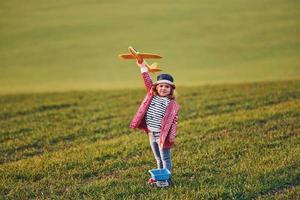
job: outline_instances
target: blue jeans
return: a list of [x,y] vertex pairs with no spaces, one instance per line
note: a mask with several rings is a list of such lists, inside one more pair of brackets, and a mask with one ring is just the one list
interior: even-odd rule
[[167,168],[171,173],[172,167],[172,163],[171,158],[170,151],[169,147],[168,149],[163,149],[159,148],[159,138],[153,136],[153,133],[150,132],[149,135],[149,139],[151,147],[152,150],[155,158],[157,162],[157,168],[161,169],[163,168]]

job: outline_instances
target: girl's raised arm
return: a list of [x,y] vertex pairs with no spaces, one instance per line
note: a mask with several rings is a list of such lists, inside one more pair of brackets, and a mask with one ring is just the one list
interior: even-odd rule
[[141,64],[140,65],[137,61],[137,65],[140,67],[141,71],[142,79],[143,77],[145,87],[148,93],[151,89],[153,84],[150,74],[149,76],[148,68],[146,67],[144,62]]

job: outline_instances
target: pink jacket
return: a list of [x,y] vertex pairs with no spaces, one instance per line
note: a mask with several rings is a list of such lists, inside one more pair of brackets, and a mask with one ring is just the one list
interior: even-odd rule
[[[180,107],[178,103],[174,100],[171,100],[167,108],[166,107],[166,112],[162,120],[160,136],[160,146],[164,148],[171,148],[171,147],[174,143],[176,135],[177,124],[178,116],[178,112]],[[150,132],[149,131],[146,124],[145,115],[150,105],[151,101],[153,97],[152,90],[153,84],[150,76],[148,72],[143,72],[142,75],[146,89],[147,89],[147,94],[140,106],[137,112],[131,122],[130,127],[133,129],[140,129],[144,131],[146,133]]]

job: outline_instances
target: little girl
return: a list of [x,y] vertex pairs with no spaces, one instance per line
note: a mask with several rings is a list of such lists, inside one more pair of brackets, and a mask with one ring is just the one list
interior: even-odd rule
[[140,106],[131,123],[130,127],[134,129],[140,129],[149,134],[149,139],[152,150],[157,163],[157,168],[167,168],[171,173],[172,167],[172,163],[170,155],[170,148],[174,143],[176,135],[177,122],[178,118],[179,104],[175,100],[174,93],[175,89],[175,85],[173,81],[173,77],[168,74],[161,74],[157,77],[157,81],[153,83],[144,62],[140,64],[137,63],[141,70],[142,75],[147,92],[147,94]]

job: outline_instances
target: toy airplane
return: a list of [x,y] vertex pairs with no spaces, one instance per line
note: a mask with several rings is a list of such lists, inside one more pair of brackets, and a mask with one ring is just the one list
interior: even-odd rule
[[[145,59],[158,59],[163,58],[160,55],[147,53],[141,53],[137,51],[137,50],[130,46],[128,48],[130,52],[130,54],[120,54],[119,57],[123,59],[137,59],[138,61],[138,63],[142,63],[144,60]],[[154,63],[151,65],[149,65],[145,62],[146,67],[148,68],[149,72],[157,72],[162,70],[158,68],[158,63]]]

